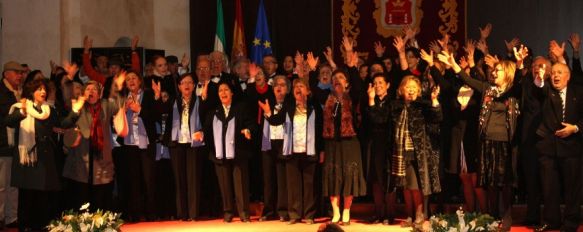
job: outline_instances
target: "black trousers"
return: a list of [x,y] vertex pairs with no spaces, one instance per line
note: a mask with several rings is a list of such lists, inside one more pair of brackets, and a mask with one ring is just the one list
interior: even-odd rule
[[305,153],[299,154],[294,154],[287,160],[286,164],[287,184],[291,188],[288,188],[288,198],[290,219],[301,219],[302,217],[306,219],[313,219],[316,211],[314,188],[314,178],[316,165],[316,161],[312,158],[309,158]]
[[168,219],[173,218],[176,214],[176,197],[173,171],[170,159],[161,159],[155,162],[156,172],[155,176],[156,182],[156,213],[159,218],[164,219]]
[[33,190],[25,189],[19,189],[18,196],[18,214],[19,228],[22,232],[26,227],[35,230],[43,230],[48,225],[50,221],[57,218],[61,213],[56,211],[58,206],[56,201],[58,192],[50,191]]
[[223,206],[224,218],[232,218],[235,212],[234,209],[234,204],[233,200],[236,199],[236,205],[240,218],[249,218],[249,178],[248,161],[246,160],[238,161],[230,160],[226,160],[221,163],[215,163],[215,169],[220,187]]
[[186,144],[178,144],[174,147],[170,147],[170,154],[173,172],[174,173],[176,197],[176,211],[178,219],[189,219],[187,218],[196,219],[199,215],[200,191],[201,187],[200,184],[201,162],[202,156],[199,155],[196,148],[192,148],[190,143]]
[[113,182],[106,184],[92,185],[91,187],[89,184],[75,181],[76,180],[67,179],[66,186],[66,191],[67,197],[72,206],[72,209],[77,209],[86,203],[90,203],[91,210],[101,209],[105,211],[106,210],[113,210],[112,197],[113,189],[114,185]]
[[279,217],[288,218],[288,196],[286,176],[286,162],[278,157],[281,157],[283,144],[283,140],[271,140],[271,145],[272,149],[268,151],[264,151],[262,155],[262,159],[264,191],[264,206],[262,216],[270,217],[275,215],[275,211]]
[[563,192],[563,197],[565,205],[563,217],[563,222],[561,230],[570,231],[576,231],[578,227],[579,223],[581,187],[581,157],[561,157],[542,155],[539,159],[541,167],[541,174],[543,186],[543,194],[545,205],[543,215],[544,222],[553,226],[557,226],[561,225],[561,215],[560,208],[561,200],[560,191],[562,186]]
[[526,196],[527,211],[525,221],[529,222],[536,223],[540,221],[540,205],[542,201],[541,181],[540,166],[536,149],[533,145],[536,141],[528,140],[521,144],[520,151],[520,163],[523,171],[525,184]]
[[129,193],[128,210],[129,216],[134,219],[138,219],[142,216],[149,220],[154,220],[156,216],[155,214],[156,210],[156,200],[155,196],[156,192],[155,165],[155,144],[151,144],[147,149],[141,149],[137,146],[125,146],[125,154],[127,157],[127,164],[129,180]]
[[[114,178],[115,180],[114,184],[113,207],[116,212],[122,212],[122,219],[129,219],[127,218],[130,214],[129,209],[129,198],[130,186],[128,157],[125,152],[126,146],[122,146],[113,148],[112,153],[114,165],[115,174]],[[68,209],[74,209],[80,207],[75,205],[70,205]]]

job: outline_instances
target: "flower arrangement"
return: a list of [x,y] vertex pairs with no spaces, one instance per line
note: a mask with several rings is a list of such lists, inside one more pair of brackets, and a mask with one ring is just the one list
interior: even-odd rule
[[432,216],[429,220],[412,226],[414,232],[493,232],[500,231],[500,221],[496,220],[491,216],[487,214],[471,213],[464,213],[461,208],[456,211],[456,214],[440,214]]
[[104,211],[99,209],[93,213],[89,212],[89,202],[80,207],[80,212],[75,212],[74,210],[70,210],[63,212],[61,218],[53,221],[46,227],[49,232],[117,232],[121,231],[120,228],[123,223],[123,219],[120,219],[121,214],[108,211]]

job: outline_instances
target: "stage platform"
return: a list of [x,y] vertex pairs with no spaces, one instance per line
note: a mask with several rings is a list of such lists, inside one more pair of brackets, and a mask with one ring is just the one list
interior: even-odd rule
[[[262,222],[258,222],[256,217],[253,217],[251,223],[242,223],[236,218],[232,223],[225,223],[221,220],[213,220],[190,222],[175,221],[157,222],[146,222],[123,225],[122,232],[178,232],[182,231],[211,232],[299,232],[316,232],[321,223],[325,223],[329,220],[325,218],[318,219],[314,225],[307,225],[303,223],[292,225],[288,225],[284,222],[274,221]],[[348,232],[352,231],[357,232],[410,232],[412,228],[401,227],[398,225],[392,225],[386,226],[381,224],[373,225],[366,224],[352,219],[350,226],[342,226],[343,230]],[[524,227],[512,227],[511,232],[531,232],[534,230]],[[583,226],[577,230],[583,232]]]

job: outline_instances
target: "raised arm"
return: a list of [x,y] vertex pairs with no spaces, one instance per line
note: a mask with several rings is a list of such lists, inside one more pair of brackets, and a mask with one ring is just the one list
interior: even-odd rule
[[139,37],[138,36],[134,36],[133,40],[132,38],[131,49],[131,65],[132,71],[137,72],[135,73],[141,74],[141,70],[140,59],[138,53],[135,51],[137,47],[139,41]]
[[103,85],[105,84],[106,78],[104,75],[95,70],[91,63],[91,57],[90,50],[92,46],[92,39],[91,39],[87,36],[84,37],[84,43],[83,41],[84,46],[83,59],[82,57],[83,63],[83,69],[85,73],[90,79],[98,82]]

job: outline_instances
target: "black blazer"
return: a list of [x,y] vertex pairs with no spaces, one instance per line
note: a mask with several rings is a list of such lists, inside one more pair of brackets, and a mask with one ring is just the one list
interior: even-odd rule
[[215,155],[215,147],[213,133],[213,118],[216,116],[223,124],[225,128],[222,132],[225,138],[226,126],[229,121],[234,118],[235,122],[235,157],[234,161],[241,161],[246,160],[251,157],[253,149],[253,144],[250,139],[248,141],[240,131],[244,129],[248,129],[253,137],[256,135],[257,125],[253,118],[245,108],[245,104],[239,102],[233,101],[227,117],[225,117],[222,105],[217,106],[215,109],[208,114],[203,127],[205,144],[209,147],[209,159],[216,163],[222,163],[226,160],[217,159]]
[[[183,107],[182,104],[182,98],[180,95],[175,98],[171,97],[166,103],[160,103],[161,100],[158,100],[159,108],[162,113],[167,115],[166,121],[165,125],[166,125],[164,133],[162,137],[162,144],[168,147],[173,147],[177,145],[177,142],[173,141],[171,137],[173,125],[172,126],[173,112],[173,106],[176,101],[178,113],[182,112]],[[200,97],[195,97],[194,92],[192,98],[189,103],[190,115],[193,113],[194,107],[196,101],[200,101],[202,102]],[[200,109],[200,103],[199,105],[199,115],[196,117],[199,117],[202,123],[203,118]],[[196,131],[191,131],[192,134]],[[190,117],[189,119],[189,125],[190,123]]]
[[9,147],[7,139],[7,132],[6,128],[7,124],[7,116],[11,106],[16,102],[16,98],[13,92],[8,89],[2,79],[0,82],[0,118],[4,119],[0,121],[0,156],[10,157],[14,151],[14,147]]
[[[562,124],[562,105],[559,91],[553,88],[550,82],[546,81],[544,86],[535,91],[542,103],[542,120],[535,133],[541,138],[537,144],[537,148],[541,155],[565,157],[572,156],[579,156],[583,147],[582,136],[580,131],[565,138],[560,138],[555,136],[555,132],[563,128]],[[581,130],[583,130],[583,88],[573,83],[569,83],[567,90],[565,116],[564,122],[575,125]]]
[[[160,120],[161,116],[159,102],[155,100],[155,97],[153,91],[148,89],[143,89],[143,93],[141,103],[141,109],[140,113],[138,117],[141,118],[145,127],[148,138],[149,144],[151,146],[156,144],[158,137],[156,130],[155,123]],[[128,119],[128,128],[131,129],[131,123]],[[132,109],[126,108],[127,111]]]
[[[320,152],[324,150],[324,142],[322,137],[323,125],[323,114],[322,109],[319,102],[315,98],[309,97],[307,104],[307,113],[308,117],[312,112],[315,112],[315,149],[316,153],[314,157],[319,157]],[[275,101],[271,102],[270,100],[270,106],[272,110],[272,114],[271,117],[267,118],[268,122],[272,125],[280,125],[286,122],[286,115],[288,115],[291,121],[293,129],[293,119],[295,114],[296,108],[296,102],[294,97],[287,96],[283,103],[282,109],[276,114],[274,114],[275,105]]]

